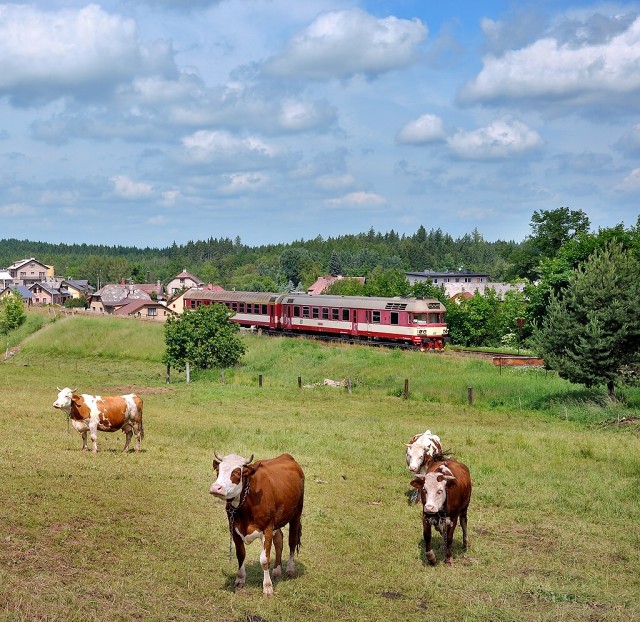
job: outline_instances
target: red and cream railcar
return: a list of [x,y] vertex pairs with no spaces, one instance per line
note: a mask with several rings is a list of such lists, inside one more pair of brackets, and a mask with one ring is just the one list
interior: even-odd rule
[[233,314],[231,321],[246,327],[262,327],[276,330],[280,325],[280,301],[282,294],[259,292],[212,291],[196,289],[192,289],[185,294],[184,301],[185,308],[193,310],[202,305],[207,305],[218,303],[226,305]]
[[445,306],[436,299],[367,297],[299,294],[286,294],[281,299],[281,321],[283,330],[341,336],[350,339],[372,340],[382,342],[405,342],[424,349],[443,349],[449,328],[445,322]]
[[216,303],[225,304],[233,314],[230,320],[243,326],[268,329],[289,334],[306,334],[355,340],[410,344],[423,349],[442,349],[448,336],[448,327],[445,321],[445,306],[434,298],[369,297],[322,295],[312,295],[301,293],[280,294],[255,292],[217,292],[195,289],[185,293],[185,308],[195,309],[199,306]]

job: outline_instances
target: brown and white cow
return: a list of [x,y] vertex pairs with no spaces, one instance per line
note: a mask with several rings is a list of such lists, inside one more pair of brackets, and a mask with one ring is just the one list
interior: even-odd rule
[[469,471],[467,466],[454,460],[432,462],[425,474],[416,474],[410,484],[419,490],[423,507],[422,519],[426,556],[431,565],[436,565],[436,557],[431,545],[431,526],[435,527],[442,537],[442,543],[446,564],[453,564],[451,549],[455,529],[459,518],[463,534],[463,546],[466,550],[468,545],[467,528],[467,510],[471,499],[472,485]]
[[113,432],[121,429],[127,435],[123,452],[127,451],[133,434],[136,438],[135,451],[140,452],[140,442],[144,437],[144,433],[142,420],[143,400],[135,394],[130,394],[119,396],[97,396],[86,394],[77,395],[71,388],[58,388],[59,394],[53,406],[67,413],[74,428],[82,435],[83,443],[82,450],[87,451],[87,431],[93,443],[93,452],[98,452],[97,439],[97,431]]
[[269,572],[271,545],[275,546],[274,578],[280,577],[283,542],[282,528],[289,523],[288,541],[290,554],[286,569],[287,576],[292,576],[295,571],[294,552],[299,549],[301,542],[301,519],[304,496],[304,472],[290,454],[284,454],[271,460],[261,460],[251,463],[253,457],[246,459],[236,454],[221,456],[216,452],[213,466],[217,473],[217,478],[210,488],[210,494],[225,500],[230,532],[235,546],[238,565],[235,587],[243,587],[246,579],[245,560],[245,545],[259,538],[262,545],[260,561],[263,572],[263,595],[273,595],[273,586]]
[[440,437],[434,434],[428,429],[423,433],[415,435],[406,445],[406,460],[408,469],[413,473],[425,473],[429,463],[434,457],[442,454],[442,449]]

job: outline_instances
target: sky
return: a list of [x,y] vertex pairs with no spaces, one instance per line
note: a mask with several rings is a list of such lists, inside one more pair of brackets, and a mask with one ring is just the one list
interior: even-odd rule
[[251,246],[333,237],[370,231],[412,235],[422,226],[460,237],[477,230],[487,241],[526,239],[533,212],[567,207],[587,213],[593,230],[618,225],[635,226],[640,208],[640,2],[422,0],[131,0],[0,2],[0,238],[74,244],[97,244],[163,248],[211,238],[230,238]]

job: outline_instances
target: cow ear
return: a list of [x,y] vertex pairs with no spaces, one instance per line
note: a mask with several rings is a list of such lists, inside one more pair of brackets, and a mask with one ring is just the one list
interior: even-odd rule
[[255,472],[256,468],[255,465],[246,465],[242,467],[242,473],[243,477],[248,477],[252,476]]
[[419,474],[414,477],[410,483],[411,486],[417,489],[422,489],[424,484],[425,479],[425,475],[423,474]]
[[220,463],[217,459],[213,459],[212,464],[213,469],[217,472],[219,471],[219,467]]

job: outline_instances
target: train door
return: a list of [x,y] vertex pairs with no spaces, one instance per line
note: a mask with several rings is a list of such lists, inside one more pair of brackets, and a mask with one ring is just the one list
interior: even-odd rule
[[282,307],[282,328],[287,330],[291,329],[291,305],[283,304]]
[[350,312],[352,316],[351,321],[351,334],[354,336],[358,336],[359,332],[358,329],[358,325],[357,310],[355,309],[351,309]]

